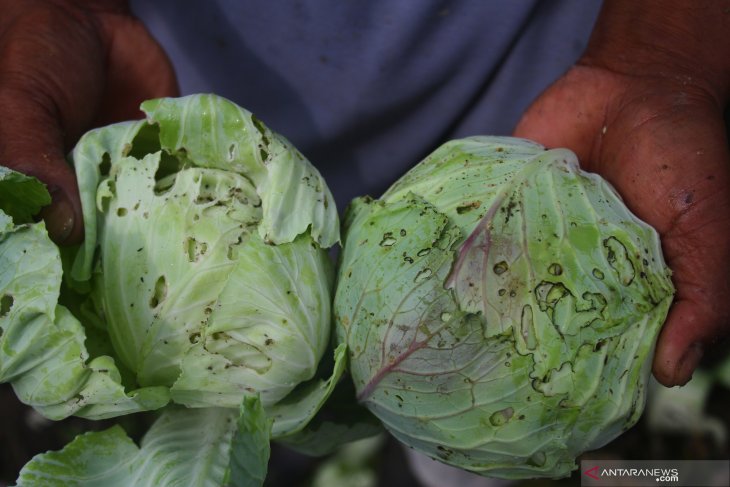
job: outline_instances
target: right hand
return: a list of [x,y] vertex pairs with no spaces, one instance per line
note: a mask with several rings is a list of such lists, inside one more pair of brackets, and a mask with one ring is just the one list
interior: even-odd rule
[[539,141],[548,147],[569,147],[578,154],[582,168],[601,174],[615,187],[631,210],[661,233],[663,251],[676,288],[673,304],[657,341],[653,365],[654,378],[668,387],[687,383],[705,351],[730,335],[730,154],[723,111],[730,100],[730,72],[728,16],[730,1],[698,0],[657,0],[651,1],[615,0],[604,3],[587,50],[576,66],[551,87],[528,109],[515,134]]
[[64,157],[82,134],[90,128],[122,120],[140,118],[139,104],[145,99],[178,95],[177,83],[171,63],[162,49],[138,20],[134,18],[124,0],[0,0],[0,160],[0,164],[38,178],[46,184],[52,196],[52,202],[42,213],[51,237],[59,244],[76,244],[83,239],[83,223],[78,191],[73,171]]

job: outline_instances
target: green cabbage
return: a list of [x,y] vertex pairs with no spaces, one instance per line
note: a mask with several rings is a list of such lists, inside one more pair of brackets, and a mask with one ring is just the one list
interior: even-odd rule
[[[187,485],[221,485],[224,474],[264,482],[269,440],[301,432],[323,404],[345,370],[345,346],[336,349],[333,360],[320,361],[331,343],[331,296],[335,273],[327,250],[340,239],[335,201],[320,174],[286,139],[270,131],[249,112],[214,94],[194,96],[153,100],[142,104],[146,119],[107,126],[85,134],[71,155],[79,185],[86,237],[79,249],[58,249],[48,237],[43,223],[30,219],[51,197],[38,181],[0,167],[0,382],[11,383],[19,399],[53,420],[71,416],[100,419],[169,406],[147,436],[142,448],[117,440],[118,430],[88,434],[59,452],[36,458],[24,471],[18,483],[33,485],[43,476],[56,479],[48,485],[88,485],[88,478],[106,478],[105,485],[136,485],[141,475],[154,486],[155,468],[183,478],[193,470],[212,474]],[[208,438],[209,455],[195,456],[199,438]],[[245,454],[246,447],[261,453],[258,457]],[[148,460],[159,457],[160,466]]]
[[673,288],[656,232],[627,209],[616,192],[600,177],[580,171],[575,155],[564,149],[549,150],[521,138],[475,137],[446,143],[398,181],[379,199],[356,198],[347,210],[334,307],[338,338],[349,348],[351,371],[359,400],[373,412],[396,438],[440,461],[489,476],[510,478],[567,476],[574,467],[576,455],[607,443],[635,423],[643,408],[654,343],[672,300]]
[[190,406],[237,406],[245,392],[259,392],[265,407],[280,401],[298,384],[312,378],[328,342],[332,272],[326,249],[338,240],[337,215],[333,199],[320,175],[296,149],[237,106],[219,97],[197,96],[191,98],[159,100],[143,103],[148,120],[107,127],[87,134],[73,152],[84,209],[86,232],[85,246],[74,264],[72,277],[78,281],[90,280],[96,309],[105,321],[115,352],[141,385],[168,386],[173,401]]

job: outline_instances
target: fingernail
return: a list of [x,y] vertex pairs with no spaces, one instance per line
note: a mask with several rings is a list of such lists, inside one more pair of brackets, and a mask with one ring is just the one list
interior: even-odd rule
[[679,361],[675,370],[675,381],[680,385],[686,384],[692,377],[693,373],[703,356],[704,352],[703,344],[696,342],[690,345]]
[[41,215],[45,222],[47,230],[52,240],[58,243],[63,243],[69,236],[73,230],[74,222],[73,209],[65,197],[57,200],[54,204],[44,209]]

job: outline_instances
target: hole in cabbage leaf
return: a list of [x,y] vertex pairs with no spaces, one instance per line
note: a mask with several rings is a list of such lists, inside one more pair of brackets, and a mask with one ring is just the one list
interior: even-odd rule
[[548,272],[554,276],[559,276],[562,274],[563,270],[561,265],[557,263],[552,263],[548,268]]
[[151,308],[155,308],[165,299],[167,292],[167,285],[165,276],[161,275],[157,280],[154,287],[152,296],[150,300],[149,304]]
[[182,164],[179,159],[163,151],[160,156],[160,160],[154,177],[156,182],[154,188],[154,193],[159,196],[169,192],[174,186],[177,174],[182,169]]
[[500,261],[493,266],[493,272],[498,275],[500,275],[504,273],[509,270],[509,266],[506,261]]
[[544,466],[547,459],[546,455],[543,451],[539,451],[535,453],[528,459],[527,464],[532,466],[539,467]]
[[197,242],[194,238],[190,237],[186,240],[187,254],[189,263],[190,262],[194,262],[196,259],[196,252]]
[[431,277],[432,273],[432,270],[428,268],[424,268],[424,269],[417,273],[417,274],[414,279],[414,283],[419,283]]
[[259,119],[252,115],[252,122],[254,126],[258,131],[261,135],[261,142],[258,146],[260,153],[261,158],[264,162],[268,157],[269,152],[268,147],[270,142],[267,136],[267,130],[265,126]]
[[203,205],[212,203],[220,199],[221,196],[224,196],[219,179],[218,173],[204,172],[200,178],[198,190],[198,194],[194,203]]
[[116,195],[116,186],[114,181],[110,179],[104,179],[99,186],[98,192],[99,196],[99,205],[101,213],[108,213],[111,201]]
[[232,261],[237,259],[238,252],[238,248],[243,244],[244,240],[244,236],[243,234],[238,237],[236,242],[229,244],[227,251],[227,258]]
[[14,298],[8,294],[4,294],[0,299],[0,317],[4,317],[8,314],[14,303]]
[[159,182],[180,171],[182,167],[181,161],[176,157],[166,152],[162,152],[157,171],[155,173],[155,180]]
[[105,152],[102,157],[102,161],[99,165],[99,170],[101,178],[108,177],[111,169],[111,158],[109,153]]
[[626,247],[618,238],[611,236],[603,241],[603,245],[605,249],[606,260],[610,266],[615,272],[621,284],[628,286],[632,283],[636,272]]
[[392,232],[387,232],[383,234],[383,238],[380,242],[379,245],[382,247],[390,247],[394,245],[397,241],[393,236]]
[[155,124],[145,124],[140,130],[133,140],[128,155],[141,160],[145,155],[157,152],[161,150],[161,146],[159,138],[159,126]]
[[118,217],[123,217],[127,215],[127,209],[123,207],[119,207],[116,212]]
[[207,252],[207,242],[200,242],[192,237],[188,237],[185,243],[189,262],[195,262]]
[[511,406],[504,409],[494,413],[490,416],[489,421],[493,426],[502,426],[508,422],[512,418],[514,414],[514,410]]

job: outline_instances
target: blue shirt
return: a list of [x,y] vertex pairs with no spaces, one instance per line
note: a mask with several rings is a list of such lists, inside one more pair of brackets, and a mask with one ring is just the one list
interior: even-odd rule
[[166,49],[174,64],[183,94],[213,92],[228,98],[251,111],[266,124],[292,141],[323,173],[341,210],[354,197],[365,193],[377,197],[402,174],[442,143],[453,138],[477,134],[508,135],[529,103],[576,60],[583,51],[600,6],[599,0],[322,0],[250,2],[239,0],[194,1],[168,0],[132,1],[132,8]]

